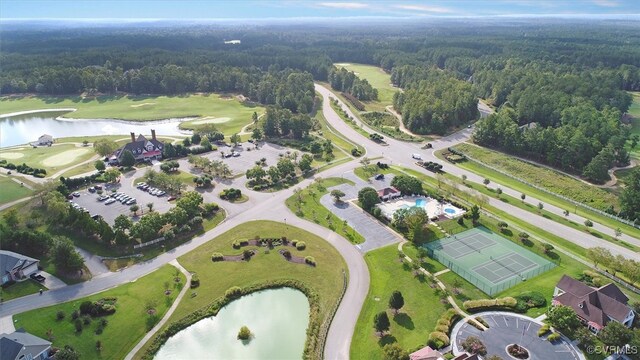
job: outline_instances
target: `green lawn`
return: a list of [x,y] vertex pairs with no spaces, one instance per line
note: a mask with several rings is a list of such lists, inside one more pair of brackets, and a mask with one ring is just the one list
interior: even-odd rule
[[367,80],[372,86],[378,90],[378,101],[364,102],[365,106],[370,110],[380,111],[384,112],[387,105],[391,105],[393,101],[393,94],[399,90],[392,85],[390,74],[386,73],[383,69],[375,66],[362,64],[344,64],[336,63],[335,66],[339,68],[344,68],[355,73],[359,78]]
[[[560,198],[534,188],[472,161],[465,161],[455,165],[475,173],[520,192],[533,196],[545,202],[570,211],[614,229],[619,227],[623,232],[635,237],[640,237],[640,230],[628,225],[573,204]],[[548,186],[558,185],[557,189],[552,191],[568,197],[572,194],[576,195],[573,200],[579,201],[583,200],[589,205],[597,208],[595,201],[599,201],[600,207],[607,208],[611,203],[618,207],[618,199],[614,194],[565,176],[561,177],[555,172],[527,164],[527,170],[536,173],[546,174],[544,180],[550,182]],[[463,144],[455,147],[465,149],[480,149],[483,154],[488,153],[502,160],[509,161],[516,161],[520,164],[525,164],[524,162],[512,159],[505,155],[497,152],[467,144]],[[521,174],[517,175],[532,181],[529,175],[538,176],[527,173],[527,175]],[[472,155],[479,160],[476,153]],[[541,182],[537,184],[544,187]],[[569,179],[565,183],[564,178]],[[556,181],[560,178],[564,181]]]
[[0,205],[5,204],[10,202],[31,195],[32,191],[7,177],[3,176],[0,176]]
[[286,200],[286,204],[289,209],[300,217],[316,223],[338,233],[353,243],[357,244],[365,242],[361,235],[348,225],[345,226],[342,220],[332,213],[320,203],[320,198],[329,192],[327,188],[345,183],[352,185],[355,184],[349,180],[345,180],[340,178],[325,178],[301,191],[299,195],[294,194]]
[[[440,315],[445,311],[446,307],[428,284],[413,276],[411,268],[399,262],[397,247],[395,244],[369,252],[364,256],[370,273],[370,287],[354,331],[350,352],[352,359],[383,359],[382,346],[388,343],[397,342],[403,349],[408,350],[425,345],[428,334],[432,332]],[[374,314],[386,310],[391,320],[390,334],[381,339],[374,333],[373,322]],[[392,311],[388,310],[388,301],[391,293],[396,290],[400,290],[406,302],[399,315],[394,317]]]
[[[153,323],[161,319],[176,297],[185,281],[185,277],[180,273],[181,282],[176,284],[173,280],[176,268],[166,265],[159,269],[133,282],[121,285],[113,289],[84,298],[65,303],[31,311],[13,316],[17,327],[24,327],[28,332],[45,339],[49,338],[47,332],[50,328],[53,339],[53,346],[59,347],[70,345],[79,352],[81,359],[122,359],[144,335]],[[117,297],[115,314],[103,317],[109,322],[102,334],[96,335],[95,330],[99,324],[96,318],[79,333],[75,331],[74,324],[71,320],[71,314],[85,300],[95,301],[107,297]],[[145,309],[149,305],[156,309],[155,316],[149,315]],[[62,311],[66,314],[63,320],[56,320],[57,311]],[[168,296],[164,294],[166,281],[173,292]],[[95,344],[97,340],[101,340],[103,349],[97,352]]]
[[[356,148],[360,150],[360,151],[364,151],[364,148],[348,139],[335,130],[327,121],[324,116],[322,111],[315,111],[315,115],[314,117],[320,126],[320,131],[319,135],[324,139],[331,140],[333,145],[347,154],[351,154],[351,149]],[[316,108],[322,108],[322,97],[317,97],[321,100],[316,106]]]
[[0,158],[16,165],[24,163],[33,168],[44,168],[47,172],[47,176],[51,176],[56,172],[87,160],[96,155],[92,147],[78,147],[73,144],[60,144],[49,147],[39,147],[35,148],[29,147],[14,148],[6,150],[0,151]]
[[[343,271],[347,271],[346,265],[337,250],[324,240],[302,229],[271,221],[256,221],[243,224],[219,236],[178,259],[181,265],[191,272],[195,272],[199,275],[200,283],[195,297],[185,296],[170,319],[168,323],[178,320],[198,309],[211,303],[219,297],[223,296],[226,290],[234,286],[244,287],[272,280],[294,279],[303,282],[318,293],[320,301],[320,318],[322,322],[328,321],[328,316],[334,308],[343,288]],[[211,262],[212,252],[220,252],[227,255],[236,254],[241,251],[233,249],[231,244],[236,240],[253,238],[257,235],[263,237],[286,237],[291,240],[296,239],[306,242],[306,249],[302,251],[291,250],[293,256],[313,256],[318,264],[315,268],[302,264],[296,264],[285,261],[276,249],[266,252],[263,247],[249,262]],[[138,356],[144,353],[144,347]]]
[[45,286],[33,280],[29,279],[28,280],[17,282],[14,284],[0,290],[0,297],[5,301],[36,293],[41,289],[46,290],[48,289]]
[[219,130],[227,134],[232,134],[240,131],[243,126],[250,123],[253,112],[262,113],[265,108],[248,103],[242,103],[233,97],[222,97],[217,94],[190,94],[192,95],[169,96],[101,96],[94,98],[84,98],[77,96],[34,96],[18,98],[0,98],[0,107],[3,113],[31,110],[55,108],[76,108],[77,111],[65,114],[64,117],[89,119],[98,118],[111,118],[136,121],[155,120],[180,117],[203,117],[180,125],[185,128],[191,128],[200,126],[204,123],[214,123]]

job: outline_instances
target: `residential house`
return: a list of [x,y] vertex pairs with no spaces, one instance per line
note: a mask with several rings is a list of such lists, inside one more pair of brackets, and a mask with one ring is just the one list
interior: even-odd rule
[[52,145],[54,141],[52,136],[47,134],[42,134],[35,143],[32,143],[32,145],[39,146],[50,146]]
[[11,281],[19,281],[28,279],[30,275],[38,271],[39,260],[13,252],[4,250],[0,250],[0,261],[1,281],[1,285]]
[[443,354],[438,351],[433,349],[428,346],[425,347],[414,352],[410,354],[410,360],[444,360]]
[[5,360],[27,360],[31,359],[36,360],[45,360],[50,359],[51,346],[51,342],[45,340],[25,332],[24,329],[20,329],[10,334],[0,334],[0,359]]
[[616,321],[628,327],[632,325],[635,315],[631,307],[628,306],[628,298],[615,284],[611,283],[597,288],[591,287],[579,281],[568,276],[564,275],[555,287],[552,303],[553,306],[561,305],[568,306],[572,308],[584,324],[593,332],[597,334],[609,321]]
[[130,151],[133,155],[136,161],[143,161],[158,160],[162,159],[163,143],[157,140],[155,130],[151,130],[151,139],[147,139],[144,135],[140,134],[136,139],[135,133],[131,132],[131,142],[127,143],[121,148],[115,151],[113,156],[109,160],[110,164],[120,163],[125,152],[126,151]]

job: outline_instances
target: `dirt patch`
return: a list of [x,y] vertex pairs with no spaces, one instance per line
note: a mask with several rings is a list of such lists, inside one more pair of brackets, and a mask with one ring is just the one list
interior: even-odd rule
[[130,107],[135,108],[147,106],[153,105],[157,104],[154,102],[147,102],[149,103],[145,103],[130,105]]
[[228,117],[221,117],[219,118],[204,118],[201,120],[192,121],[191,124],[194,125],[198,125],[212,123],[214,124],[225,123],[232,120]]
[[84,155],[91,150],[84,148],[79,148],[77,149],[71,149],[50,157],[40,162],[44,167],[56,167],[74,163],[76,159]]
[[0,158],[9,159],[18,159],[24,157],[24,154],[15,152],[8,152],[4,153],[0,153]]
[[280,255],[287,261],[292,263],[301,264],[307,264],[304,257],[299,257],[292,254],[289,257],[285,256],[285,252],[288,250],[281,249],[283,250],[279,250]]
[[154,309],[148,309],[147,312],[150,315],[154,315],[158,312]]

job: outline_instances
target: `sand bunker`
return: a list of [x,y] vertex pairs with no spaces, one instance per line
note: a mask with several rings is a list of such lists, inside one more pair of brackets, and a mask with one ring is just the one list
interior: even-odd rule
[[157,104],[153,102],[147,102],[149,103],[144,103],[132,105],[130,105],[130,107],[135,108],[146,106],[153,105]]
[[18,159],[24,156],[24,154],[15,152],[7,152],[3,153],[0,153],[0,158],[9,159]]
[[207,118],[200,120],[190,122],[190,124],[195,125],[207,124],[211,123],[216,124],[228,122],[232,119],[228,117],[222,117],[220,118]]
[[353,64],[347,63],[337,63],[333,65],[344,67],[350,66]]
[[46,167],[56,167],[66,165],[75,162],[77,158],[81,157],[91,150],[84,148],[79,148],[77,149],[73,149],[65,151],[56,155],[54,155],[42,161],[41,160],[41,164]]

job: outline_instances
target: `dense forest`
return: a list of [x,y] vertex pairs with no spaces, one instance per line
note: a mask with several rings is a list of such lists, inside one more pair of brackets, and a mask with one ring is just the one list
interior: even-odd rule
[[333,89],[351,94],[359,100],[366,101],[377,100],[378,96],[378,93],[377,89],[373,88],[366,79],[360,79],[354,72],[346,70],[345,68],[338,69],[332,68],[329,73],[328,78],[329,83]]
[[[382,67],[391,74],[392,82],[403,90],[394,96],[394,107],[402,114],[405,125],[414,132],[442,134],[478,118],[477,99],[481,98],[498,109],[498,114],[479,122],[475,142],[545,163],[599,182],[606,181],[608,167],[629,163],[624,146],[630,135],[620,118],[629,108],[631,98],[626,91],[640,91],[640,32],[637,23],[618,20],[511,20],[493,23],[486,21],[435,21],[429,24],[409,23],[352,24],[325,26],[319,24],[228,27],[217,25],[182,26],[173,24],[142,28],[133,26],[109,28],[1,30],[0,89],[1,94],[28,93],[59,95],[125,92],[136,94],[178,94],[188,92],[238,92],[257,102],[275,107],[271,112],[282,116],[270,132],[275,135],[297,137],[301,132],[288,128],[289,124],[300,123],[303,134],[307,121],[294,115],[310,113],[314,100],[313,81],[328,81],[334,88],[364,100],[376,100],[376,89],[353,73],[333,66],[336,62],[364,63]],[[239,38],[242,44],[225,44],[224,39]]]

